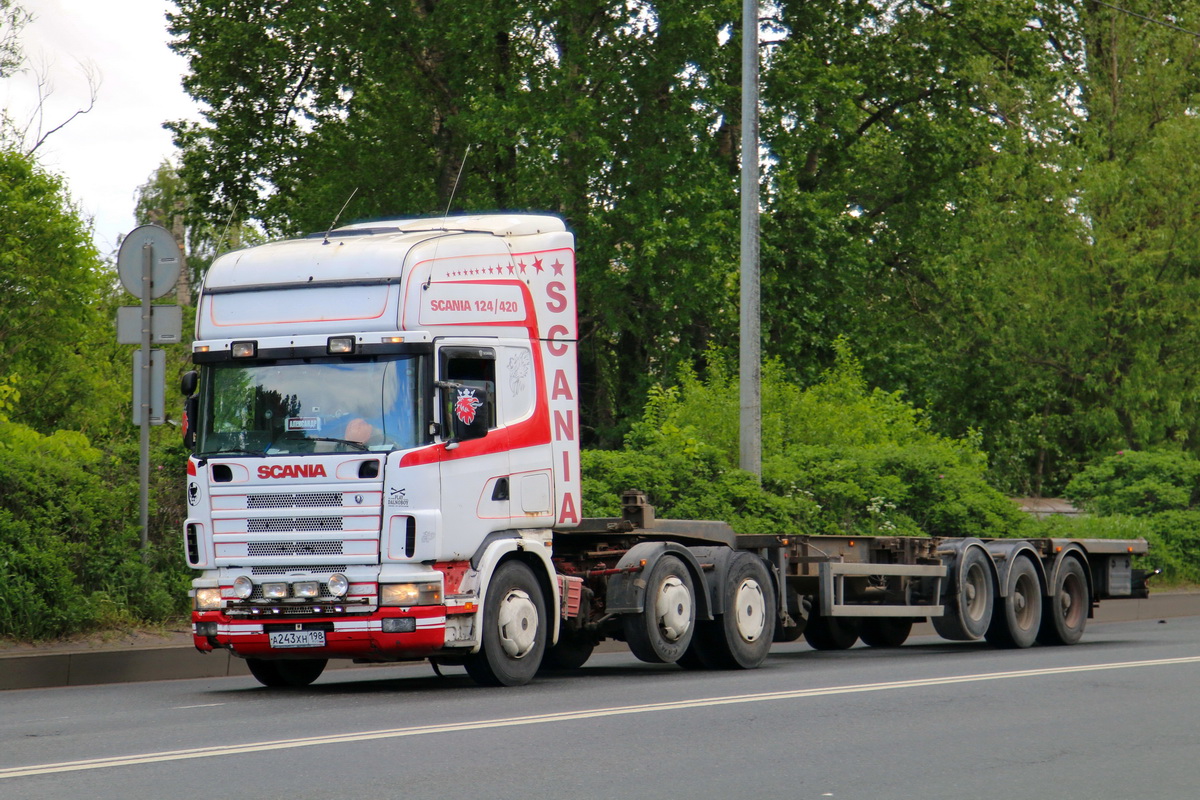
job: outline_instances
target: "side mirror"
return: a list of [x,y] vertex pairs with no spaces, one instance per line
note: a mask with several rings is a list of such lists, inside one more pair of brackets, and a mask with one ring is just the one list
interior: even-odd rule
[[185,397],[182,424],[182,433],[185,446],[190,451],[194,450],[196,437],[195,426],[198,410],[198,398],[195,393],[198,385],[198,373],[193,370],[183,374],[180,385],[181,391]]
[[451,419],[452,441],[456,442],[482,438],[487,435],[489,427],[489,397],[486,390],[457,384],[449,384],[447,389],[453,402],[451,409]]

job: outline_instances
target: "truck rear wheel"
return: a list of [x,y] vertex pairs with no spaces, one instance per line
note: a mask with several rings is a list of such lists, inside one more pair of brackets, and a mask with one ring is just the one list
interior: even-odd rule
[[654,565],[647,576],[643,610],[639,613],[625,615],[622,622],[625,639],[635,657],[647,663],[674,663],[680,659],[691,644],[695,630],[695,592],[691,577],[684,563],[674,555],[663,555]]
[[1038,643],[1050,645],[1069,645],[1077,643],[1082,637],[1087,620],[1090,606],[1090,597],[1084,568],[1076,558],[1068,558],[1062,564],[1051,588],[1053,593],[1045,602],[1041,627],[1037,637]]
[[275,688],[298,688],[307,686],[314,682],[322,673],[327,664],[327,659],[271,660],[249,658],[246,662],[251,674],[264,686]]
[[734,557],[722,586],[725,611],[714,620],[699,622],[690,653],[694,653],[702,665],[710,669],[753,669],[761,665],[768,655],[774,636],[776,618],[775,599],[770,576],[762,561],[749,553],[743,553]]
[[546,650],[542,660],[541,669],[548,671],[567,671],[579,669],[587,662],[594,650],[595,644],[593,639],[585,635],[574,633],[562,633],[558,641]]
[[464,665],[471,678],[481,685],[498,686],[523,685],[532,680],[541,664],[546,644],[547,624],[542,590],[531,569],[520,561],[506,561],[496,569],[486,591],[482,627],[482,644],[479,651],[467,657]]
[[985,635],[988,642],[999,648],[1027,648],[1036,641],[1042,618],[1042,591],[1036,568],[1027,556],[1019,556],[1012,562],[1007,578],[1007,595],[997,599],[993,614],[992,622]]

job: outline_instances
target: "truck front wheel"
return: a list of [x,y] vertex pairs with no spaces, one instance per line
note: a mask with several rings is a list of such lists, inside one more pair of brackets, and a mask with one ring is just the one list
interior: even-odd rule
[[307,686],[316,680],[322,673],[327,664],[327,659],[270,660],[249,658],[246,662],[251,674],[264,686],[275,688],[291,687],[298,688]]
[[469,656],[464,665],[471,678],[481,685],[498,686],[513,686],[526,684],[532,680],[542,662],[547,636],[547,623],[543,593],[531,569],[520,561],[506,561],[496,569],[486,592],[482,626],[482,646],[478,652]]

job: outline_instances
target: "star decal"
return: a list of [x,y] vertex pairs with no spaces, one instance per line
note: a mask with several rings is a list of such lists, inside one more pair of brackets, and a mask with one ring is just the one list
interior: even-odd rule
[[555,262],[551,265],[554,271],[554,275],[562,275],[563,273],[564,264],[556,258]]
[[544,271],[542,264],[542,259],[534,258],[534,267],[537,272],[540,273]]

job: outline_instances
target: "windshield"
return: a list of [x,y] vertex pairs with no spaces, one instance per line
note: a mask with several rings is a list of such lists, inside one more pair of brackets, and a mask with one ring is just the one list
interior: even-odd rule
[[197,447],[198,454],[245,453],[260,455],[394,450],[412,448],[422,443],[424,429],[420,387],[420,355],[378,356],[361,360],[319,362],[303,360],[245,364],[227,363],[208,365],[205,375]]

